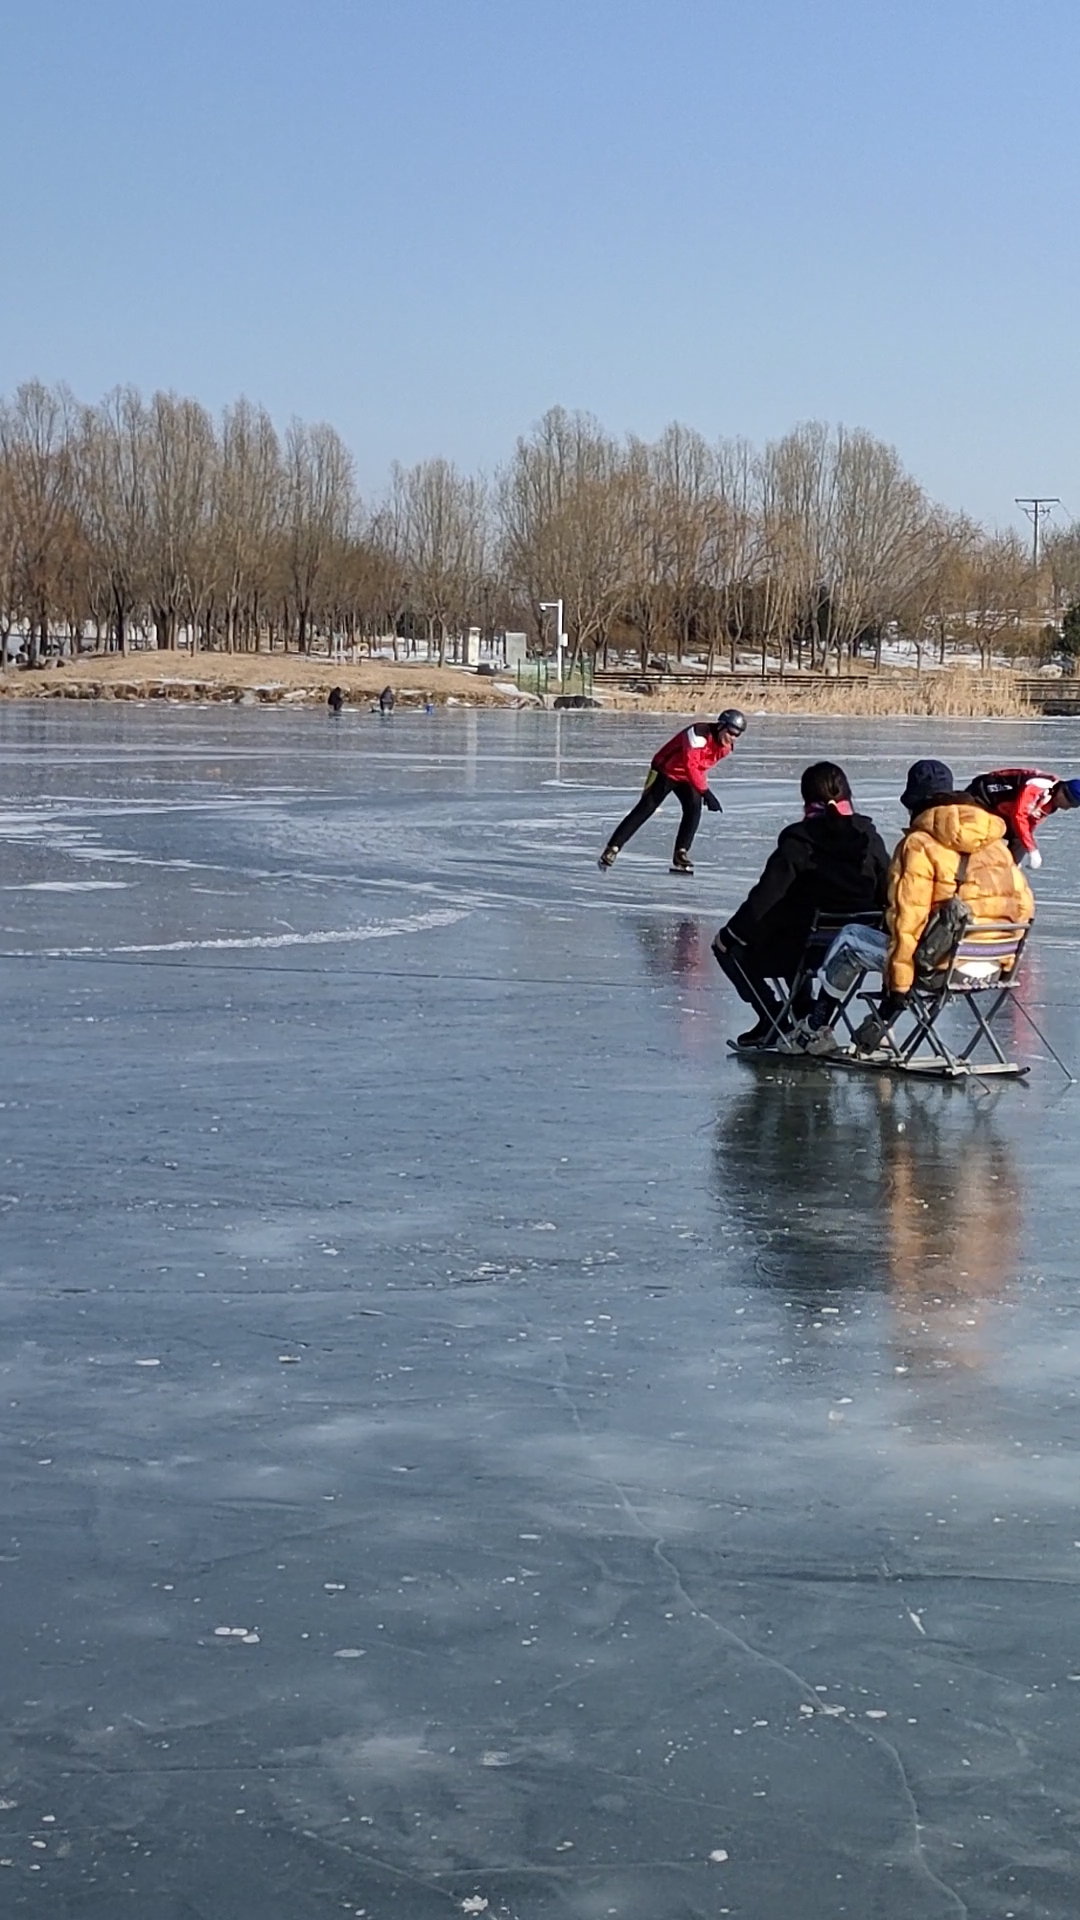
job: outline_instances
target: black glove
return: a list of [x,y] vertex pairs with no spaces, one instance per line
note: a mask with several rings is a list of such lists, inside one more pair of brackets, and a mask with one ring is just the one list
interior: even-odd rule
[[870,1011],[852,1035],[857,1052],[876,1052],[881,1046],[887,1033],[907,1004],[909,996],[905,993],[887,991],[882,994],[877,1012]]
[[711,812],[717,813],[722,812],[722,808],[721,804],[715,795],[710,789],[706,789],[702,796],[705,807]]
[[886,1022],[878,1014],[869,1013],[854,1031],[853,1041],[856,1051],[860,1053],[873,1053],[879,1049],[884,1039],[887,1028]]

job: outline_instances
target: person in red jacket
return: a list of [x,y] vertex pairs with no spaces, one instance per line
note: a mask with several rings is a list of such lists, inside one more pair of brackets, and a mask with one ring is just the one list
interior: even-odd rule
[[721,811],[720,803],[709,789],[707,776],[710,769],[731,752],[735,743],[746,727],[745,715],[737,709],[725,709],[714,723],[695,722],[675,735],[654,755],[640,800],[615,829],[597,862],[603,870],[611,867],[625,842],[631,838],[673,792],[683,809],[672,858],[671,872],[692,875],[694,870],[689,852],[700,821],[703,804],[713,811]]
[[1042,865],[1042,856],[1035,842],[1035,830],[1050,813],[1080,806],[1080,779],[1063,780],[1038,770],[1011,768],[976,775],[968,784],[967,790],[978,803],[1005,820],[1007,849],[1018,863],[1026,856],[1030,867],[1036,869]]

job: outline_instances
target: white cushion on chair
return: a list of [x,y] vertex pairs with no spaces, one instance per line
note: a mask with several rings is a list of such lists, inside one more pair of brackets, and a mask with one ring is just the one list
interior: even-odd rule
[[972,982],[992,982],[1000,977],[1001,967],[999,961],[970,959],[965,958],[955,963],[954,973]]

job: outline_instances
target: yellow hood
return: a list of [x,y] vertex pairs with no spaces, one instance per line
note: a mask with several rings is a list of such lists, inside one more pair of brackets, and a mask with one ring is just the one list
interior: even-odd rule
[[972,802],[951,801],[939,803],[928,808],[913,820],[911,831],[925,831],[941,844],[960,854],[971,855],[979,849],[1005,837],[1005,821]]

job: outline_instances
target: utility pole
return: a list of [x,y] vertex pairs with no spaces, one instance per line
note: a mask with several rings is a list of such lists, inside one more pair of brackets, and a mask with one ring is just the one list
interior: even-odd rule
[[1047,517],[1054,507],[1061,504],[1059,497],[1036,497],[1022,498],[1016,497],[1015,502],[1033,522],[1033,572],[1037,579],[1040,544],[1040,523],[1043,518]]

